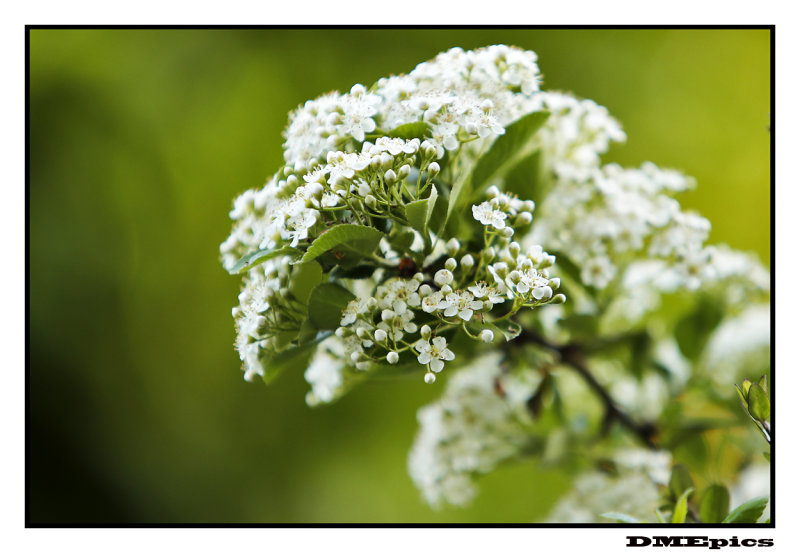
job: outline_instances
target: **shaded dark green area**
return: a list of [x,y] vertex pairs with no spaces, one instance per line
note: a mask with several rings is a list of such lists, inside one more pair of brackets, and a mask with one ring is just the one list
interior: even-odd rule
[[543,517],[569,480],[554,470],[542,471],[532,459],[486,476],[481,495],[470,509],[434,512],[422,503],[405,470],[406,455],[416,429],[415,410],[438,395],[442,387],[423,385],[421,375],[366,384],[330,408],[307,409],[301,366],[277,379],[271,387],[243,383],[233,344],[231,311],[240,283],[218,264],[218,245],[230,231],[227,213],[236,194],[261,184],[281,164],[281,133],[289,109],[324,92],[402,72],[452,46],[470,48],[501,42],[537,50],[547,89],[570,90],[607,106],[624,124],[630,143],[614,149],[606,159],[632,165],[648,160],[693,174],[700,184],[683,202],[712,219],[712,239],[755,251],[769,262],[769,37],[767,31],[454,31],[422,30],[98,31],[36,30],[30,39],[30,240],[30,522],[525,522]]

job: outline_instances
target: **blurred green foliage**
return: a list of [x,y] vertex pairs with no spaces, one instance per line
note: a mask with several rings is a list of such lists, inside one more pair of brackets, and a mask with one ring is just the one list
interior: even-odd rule
[[569,484],[569,477],[528,460],[487,477],[475,505],[465,510],[431,511],[420,499],[405,471],[406,455],[416,429],[415,409],[438,396],[441,386],[425,386],[420,378],[369,383],[332,407],[312,411],[304,403],[305,384],[300,366],[270,386],[243,383],[233,343],[231,312],[240,284],[218,264],[218,245],[229,233],[227,212],[236,194],[261,184],[281,163],[281,133],[289,110],[318,94],[402,72],[456,44],[468,49],[498,42],[537,50],[547,89],[569,90],[607,106],[626,128],[629,144],[614,149],[605,159],[632,166],[648,160],[695,175],[700,186],[682,199],[712,220],[712,240],[755,251],[769,264],[769,31],[755,30],[31,30],[30,35],[30,403],[30,522],[527,522],[542,517]]

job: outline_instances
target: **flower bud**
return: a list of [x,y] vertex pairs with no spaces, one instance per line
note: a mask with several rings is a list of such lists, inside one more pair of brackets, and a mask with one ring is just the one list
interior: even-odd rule
[[390,351],[386,356],[386,360],[391,364],[396,364],[399,360],[399,355],[398,353],[394,351]]
[[565,303],[567,297],[563,294],[556,294],[552,299],[550,303],[557,304],[561,304]]
[[384,322],[392,320],[395,316],[394,312],[388,309],[384,309],[381,313],[381,318]]
[[384,179],[387,183],[392,184],[396,182],[398,177],[394,170],[390,169],[384,173]]
[[516,225],[522,226],[527,225],[531,223],[533,218],[531,213],[527,211],[523,211],[517,215],[515,222]]
[[344,327],[340,327],[336,329],[335,334],[336,336],[340,338],[344,338],[346,335],[346,330]]
[[423,274],[424,273],[418,272],[413,275],[413,279],[419,281],[417,282],[422,282],[425,278]]
[[464,129],[467,133],[472,135],[477,134],[478,130],[477,125],[473,122],[469,122],[465,125]]
[[494,269],[501,278],[505,278],[508,274],[508,265],[504,262],[499,262],[493,265]]
[[428,325],[423,325],[420,330],[420,334],[423,339],[427,340],[430,336],[432,331],[430,326]]
[[455,270],[457,266],[457,262],[453,257],[449,258],[445,261],[445,268],[450,271],[454,271]]
[[425,159],[430,159],[436,156],[436,147],[430,141],[426,140],[421,143],[420,148]]
[[518,256],[521,249],[520,244],[517,242],[511,242],[508,247],[510,253],[513,258],[515,258]]
[[445,295],[450,293],[453,291],[452,287],[448,285],[445,285],[440,288],[440,291]]
[[434,276],[434,282],[441,287],[441,286],[449,284],[453,281],[453,275],[451,271],[446,269],[444,269],[436,272]]
[[387,338],[388,336],[385,330],[381,329],[377,329],[374,334],[374,338],[376,342],[384,342]]
[[544,300],[548,300],[553,297],[553,289],[549,286],[544,288],[544,294],[542,298]]
[[428,296],[433,293],[433,289],[427,284],[422,284],[419,289],[418,292],[422,297]]
[[368,207],[372,209],[376,209],[377,205],[377,201],[375,197],[371,194],[368,194],[365,198],[365,203]]
[[554,290],[559,288],[560,286],[561,281],[559,277],[555,277],[551,279],[550,278],[548,285]]
[[434,177],[439,174],[440,170],[440,166],[437,162],[433,162],[428,165],[427,170],[430,177]]
[[535,202],[531,200],[527,200],[523,202],[522,206],[522,210],[529,213],[534,211],[535,207]]
[[455,238],[451,238],[446,244],[446,250],[450,256],[455,256],[459,250],[461,246],[460,242]]
[[503,236],[507,238],[511,238],[514,234],[514,229],[511,227],[505,227],[502,232]]
[[463,268],[468,269],[472,268],[474,265],[474,259],[471,254],[465,254],[461,259],[460,264],[461,264]]
[[406,164],[405,164],[398,169],[397,176],[402,179],[405,179],[410,175],[411,169],[410,165]]
[[378,302],[377,301],[374,297],[370,297],[367,301],[366,307],[370,310],[374,310],[377,306]]
[[424,382],[427,384],[431,384],[435,382],[436,378],[435,374],[431,372],[427,372],[424,377]]
[[367,330],[363,327],[358,327],[356,331],[357,336],[362,339],[367,338],[369,337]]
[[360,361],[361,357],[361,353],[359,352],[353,352],[352,354],[351,352],[350,358],[353,363],[356,363]]
[[293,174],[292,174],[287,177],[286,181],[288,186],[294,186],[298,184],[298,178]]
[[492,342],[494,338],[494,334],[491,330],[487,329],[485,329],[480,333],[479,337],[482,341],[486,343],[490,343]]
[[521,278],[521,274],[518,270],[514,270],[509,273],[508,278],[515,284],[519,282]]

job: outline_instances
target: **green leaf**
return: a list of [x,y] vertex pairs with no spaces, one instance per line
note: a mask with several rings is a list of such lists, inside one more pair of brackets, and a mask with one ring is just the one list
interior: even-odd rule
[[472,191],[480,191],[496,178],[503,177],[522,160],[534,152],[536,147],[533,141],[533,137],[549,116],[549,112],[541,111],[528,114],[505,128],[506,132],[494,141],[487,152],[483,155],[470,167],[465,164],[460,170],[451,191],[446,218],[449,219],[453,212],[460,207],[464,197],[469,197]]
[[679,498],[686,490],[694,487],[694,483],[688,470],[683,464],[676,464],[672,470],[669,483],[669,488],[673,498]]
[[230,274],[238,274],[250,269],[270,259],[281,256],[289,256],[295,260],[303,254],[301,250],[287,246],[274,250],[258,250],[245,255],[234,264],[229,271]]
[[428,199],[428,203],[426,207],[425,220],[425,225],[426,231],[429,224],[438,196],[438,192],[435,185],[433,183],[431,186],[431,191]]
[[519,196],[526,199],[531,199],[538,205],[545,195],[543,190],[544,184],[541,172],[541,151],[537,150],[523,159],[512,168],[508,173],[505,179],[505,191]]
[[450,191],[445,221],[449,221],[452,213],[462,202],[463,198],[467,198],[471,195],[467,191],[471,190],[471,180],[475,162],[470,160],[458,159],[453,168],[456,176],[452,187]]
[[315,328],[322,330],[332,330],[339,327],[343,311],[349,302],[356,297],[349,291],[337,284],[326,282],[318,285],[314,288],[310,295],[308,303],[308,309],[309,319]]
[[316,238],[300,261],[302,263],[307,263],[326,253],[331,252],[338,258],[343,258],[349,254],[357,258],[369,255],[373,251],[384,234],[376,229],[370,227],[352,224],[340,224],[322,233]]
[[478,191],[497,178],[505,175],[515,166],[534,151],[536,147],[532,145],[532,139],[551,114],[546,111],[529,113],[507,127],[505,134],[498,137],[487,152],[478,161],[473,171],[472,180],[473,190]]
[[363,265],[349,266],[346,268],[340,266],[335,268],[330,274],[331,278],[340,279],[353,279],[357,280],[369,278],[375,273],[375,267],[367,264],[361,264]]
[[602,517],[610,519],[620,523],[637,524],[646,523],[646,521],[639,520],[632,516],[624,513],[616,512],[608,512],[600,515]]
[[319,333],[314,340],[297,346],[291,347],[273,355],[264,361],[262,365],[264,368],[264,375],[263,379],[265,383],[269,383],[282,372],[288,368],[295,367],[303,367],[307,366],[309,360],[317,345],[324,339],[331,335],[328,331],[327,333]]
[[[749,386],[746,386],[744,389],[739,387],[738,385],[735,385],[736,390],[741,403],[745,410],[747,410],[747,394],[749,390]],[[743,384],[749,384],[749,381],[745,380]]]
[[756,523],[761,516],[769,500],[768,496],[758,497],[742,504],[728,514],[722,522],[725,523]]
[[425,238],[429,221],[438,197],[438,193],[436,187],[432,186],[430,194],[428,198],[414,201],[405,205],[405,215],[411,227],[420,232]]
[[684,523],[688,512],[688,496],[694,491],[693,488],[688,488],[680,496],[677,501],[673,512],[672,523],[680,524]]
[[415,138],[423,138],[430,135],[430,126],[424,122],[420,121],[418,122],[414,122],[401,125],[389,131],[389,136],[392,137],[402,138],[407,140]]
[[722,485],[716,484],[708,487],[701,498],[699,506],[699,513],[700,521],[706,523],[717,523],[722,522],[730,508],[730,496],[726,487]]
[[719,303],[706,299],[702,299],[695,310],[682,318],[676,326],[675,335],[682,354],[690,360],[696,359],[704,348],[713,329],[717,327],[724,314]]
[[316,262],[312,262],[295,265],[292,270],[289,286],[289,290],[296,299],[303,304],[307,304],[311,292],[323,279],[322,267]]
[[297,340],[298,344],[303,345],[313,340],[317,337],[318,333],[318,329],[313,325],[309,319],[305,319],[301,325],[297,336]]
[[770,400],[766,393],[759,384],[755,386],[751,386],[748,395],[748,410],[755,420],[766,421],[770,416]]
[[767,375],[765,374],[759,379],[758,384],[764,392],[768,394],[767,379]]
[[394,250],[400,253],[404,253],[409,251],[409,249],[415,238],[415,233],[411,230],[405,230],[394,235],[389,238],[390,244]]

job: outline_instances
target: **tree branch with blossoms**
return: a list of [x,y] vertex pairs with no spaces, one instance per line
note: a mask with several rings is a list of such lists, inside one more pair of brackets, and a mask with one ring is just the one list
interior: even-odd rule
[[[406,73],[310,100],[291,113],[285,133],[284,164],[261,188],[246,191],[233,202],[231,235],[219,246],[223,267],[243,281],[233,314],[238,352],[246,380],[272,381],[280,372],[304,367],[309,406],[330,404],[370,377],[409,374],[443,390],[441,399],[417,412],[421,428],[409,456],[409,473],[428,503],[464,505],[475,495],[475,479],[503,463],[535,455],[543,464],[577,466],[591,457],[606,473],[585,467],[565,501],[583,501],[584,507],[553,508],[562,521],[571,512],[602,522],[604,497],[630,507],[626,513],[610,507],[614,520],[664,520],[664,504],[674,522],[753,518],[722,507],[721,490],[709,488],[713,501],[690,497],[695,487],[671,457],[672,445],[730,421],[695,420],[685,398],[692,397],[698,411],[736,404],[731,385],[746,371],[763,370],[764,349],[769,347],[769,274],[751,255],[706,243],[711,224],[700,215],[683,210],[676,196],[694,186],[692,178],[648,162],[634,169],[601,162],[601,155],[626,135],[603,106],[563,93],[542,91],[536,53],[502,45],[466,51],[455,47]],[[759,428],[769,429],[761,389],[749,388]],[[635,497],[626,497],[623,482],[635,489]],[[615,422],[628,433],[611,433]]]

